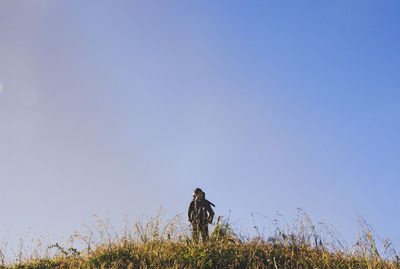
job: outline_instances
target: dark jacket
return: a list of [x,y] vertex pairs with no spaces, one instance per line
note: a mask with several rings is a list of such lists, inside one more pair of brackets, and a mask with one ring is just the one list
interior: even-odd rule
[[212,205],[214,205],[212,203],[205,199],[194,199],[190,204],[188,210],[188,218],[190,222],[197,221],[204,224],[210,222],[211,224],[213,217],[215,214],[211,206]]

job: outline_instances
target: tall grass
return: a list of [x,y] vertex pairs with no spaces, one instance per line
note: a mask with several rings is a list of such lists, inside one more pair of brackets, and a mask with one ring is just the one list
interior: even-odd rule
[[2,264],[1,268],[275,268],[400,268],[400,262],[395,249],[389,241],[379,239],[365,220],[360,219],[360,233],[355,243],[349,246],[339,240],[336,234],[324,223],[314,224],[306,213],[299,209],[299,215],[291,224],[283,223],[278,218],[274,220],[274,229],[272,234],[267,234],[255,226],[255,235],[249,236],[237,235],[227,219],[220,217],[212,227],[209,241],[204,243],[196,243],[191,240],[190,228],[180,215],[164,220],[160,214],[154,217],[144,217],[131,224],[127,219],[121,232],[116,232],[109,220],[96,217],[96,225],[86,226],[81,232],[76,232],[65,242],[48,245],[44,248],[43,243],[39,243],[37,248],[29,254],[21,252],[16,260],[6,261],[1,251]]

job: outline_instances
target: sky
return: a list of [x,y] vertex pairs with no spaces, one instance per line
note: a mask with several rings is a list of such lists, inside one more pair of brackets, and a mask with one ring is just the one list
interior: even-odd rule
[[104,217],[108,211],[117,228],[124,216],[155,215],[162,205],[166,215],[185,214],[194,188],[201,187],[215,205],[216,215],[228,216],[239,227],[249,227],[253,215],[262,216],[259,225],[269,225],[278,211],[290,221],[301,207],[315,222],[327,221],[348,241],[355,239],[358,230],[357,216],[363,216],[379,235],[387,236],[400,248],[399,216],[400,204],[398,196],[400,168],[400,73],[400,1],[372,1],[102,1],[3,0],[0,4],[0,152],[1,208],[0,237],[9,239],[11,246],[28,232],[33,236],[42,235],[58,238],[70,235],[84,223],[92,221],[94,214]]

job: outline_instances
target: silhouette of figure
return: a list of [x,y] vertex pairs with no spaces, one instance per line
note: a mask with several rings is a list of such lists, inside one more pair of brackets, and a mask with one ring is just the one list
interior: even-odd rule
[[203,243],[207,241],[209,236],[208,229],[208,224],[212,222],[215,214],[211,206],[215,206],[214,204],[205,199],[205,193],[199,188],[195,188],[193,196],[193,200],[190,204],[188,210],[188,218],[191,223],[193,229],[192,234],[193,241],[198,242],[199,238],[199,234],[200,232],[202,237]]

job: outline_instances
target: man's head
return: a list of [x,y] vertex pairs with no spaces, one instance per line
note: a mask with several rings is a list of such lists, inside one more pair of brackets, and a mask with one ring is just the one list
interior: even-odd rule
[[197,188],[194,190],[193,197],[198,198],[203,198],[204,194],[204,192],[199,188]]

